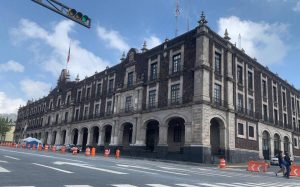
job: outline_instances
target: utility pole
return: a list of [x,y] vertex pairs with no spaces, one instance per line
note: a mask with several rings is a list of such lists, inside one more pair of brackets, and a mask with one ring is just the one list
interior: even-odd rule
[[84,26],[88,28],[92,27],[91,26],[91,20],[88,16],[84,15],[80,12],[77,11],[73,8],[71,8],[64,4],[56,0],[31,0],[34,2],[42,6],[59,14],[67,18]]

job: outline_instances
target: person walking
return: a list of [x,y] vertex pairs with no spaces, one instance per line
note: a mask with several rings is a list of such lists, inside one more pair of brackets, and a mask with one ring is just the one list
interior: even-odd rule
[[278,160],[278,164],[280,168],[279,170],[275,172],[276,176],[277,176],[278,173],[282,172],[284,177],[285,171],[284,173],[285,169],[285,164],[284,164],[282,151],[279,151],[278,155],[277,156]]
[[285,177],[289,179],[291,168],[290,169],[291,163],[290,157],[288,152],[285,152],[284,160],[286,163],[286,171],[284,175]]

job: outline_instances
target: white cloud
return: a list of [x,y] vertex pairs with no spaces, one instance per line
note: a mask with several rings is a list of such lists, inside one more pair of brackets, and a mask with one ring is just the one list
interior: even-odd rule
[[233,16],[225,18],[220,18],[218,22],[218,26],[219,28],[218,32],[222,37],[226,28],[227,28],[232,43],[238,43],[238,38],[239,32],[241,35],[241,46],[249,56],[257,58],[260,63],[266,65],[282,62],[283,58],[287,55],[288,46],[283,39],[287,34],[287,25],[279,23],[272,24],[263,22],[255,22],[247,20],[241,20],[240,18]]
[[12,71],[15,72],[24,72],[24,66],[21,64],[15,61],[11,60],[10,59],[7,63],[1,64],[0,65],[0,73],[1,71],[4,72]]
[[8,97],[5,93],[0,91],[0,113],[17,113],[17,111],[20,106],[21,105],[25,105],[26,102],[23,100],[19,98],[12,98]]
[[111,48],[119,50],[121,52],[128,51],[130,47],[129,46],[125,41],[123,37],[120,35],[118,31],[112,30],[107,30],[106,28],[99,26],[97,26],[97,34],[100,39],[107,43],[107,46]]
[[146,42],[148,50],[149,49],[150,49],[159,45],[162,43],[160,39],[158,37],[154,36],[150,36],[150,37],[144,39]]
[[25,93],[28,98],[33,99],[37,99],[42,97],[48,95],[49,91],[50,91],[51,85],[43,82],[31,80],[32,79],[25,79],[20,82],[21,88],[21,90]]
[[293,9],[295,11],[300,11],[300,2],[299,0]]
[[[75,77],[78,73],[82,77],[88,76],[94,74],[95,71],[100,71],[110,64],[109,62],[104,60],[100,57],[89,51],[81,46],[79,40],[71,39],[69,35],[75,25],[74,22],[65,20],[58,23],[51,29],[45,29],[36,23],[26,19],[21,19],[18,27],[13,29],[11,33],[15,42],[19,43],[25,40],[31,39],[35,41],[41,41],[52,49],[46,54],[39,54],[34,53],[34,55],[40,55],[35,57],[35,59],[42,59],[43,61],[38,63],[41,63],[44,70],[52,73],[56,78],[60,74],[61,70],[66,67],[66,61],[68,53],[69,45],[71,40],[71,49],[70,62],[68,68],[70,71],[71,77]],[[31,43],[34,41],[30,41]]]

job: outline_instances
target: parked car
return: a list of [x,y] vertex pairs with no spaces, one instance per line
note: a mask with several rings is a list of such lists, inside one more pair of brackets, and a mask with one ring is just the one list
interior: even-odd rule
[[77,146],[73,144],[67,144],[66,147],[66,151],[73,153],[71,152],[73,152],[73,148],[76,147],[78,148],[77,152],[80,153],[78,152],[82,152],[82,147],[78,145]]
[[[273,157],[272,157],[270,161],[270,165],[279,165],[279,164],[278,160],[277,155]],[[294,161],[294,157],[292,156],[290,158],[292,164]]]

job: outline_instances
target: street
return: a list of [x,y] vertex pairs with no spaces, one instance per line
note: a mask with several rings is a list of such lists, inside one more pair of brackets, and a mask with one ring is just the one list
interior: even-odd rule
[[87,187],[91,186],[100,187],[104,186],[127,187],[143,186],[162,187],[176,186],[189,187],[195,187],[199,186],[210,187],[268,186],[289,186],[291,187],[300,186],[300,180],[296,176],[288,180],[280,176],[276,177],[272,171],[265,174],[255,173],[250,173],[242,169],[229,168],[222,170],[212,166],[170,163],[155,161],[132,159],[124,158],[116,159],[113,157],[106,158],[102,156],[90,157],[86,157],[82,154],[75,156],[69,153],[65,154],[46,152],[41,152],[30,150],[5,147],[0,147],[0,171],[1,181],[0,186],[35,186],[46,187],[63,186],[68,187],[75,186]]

